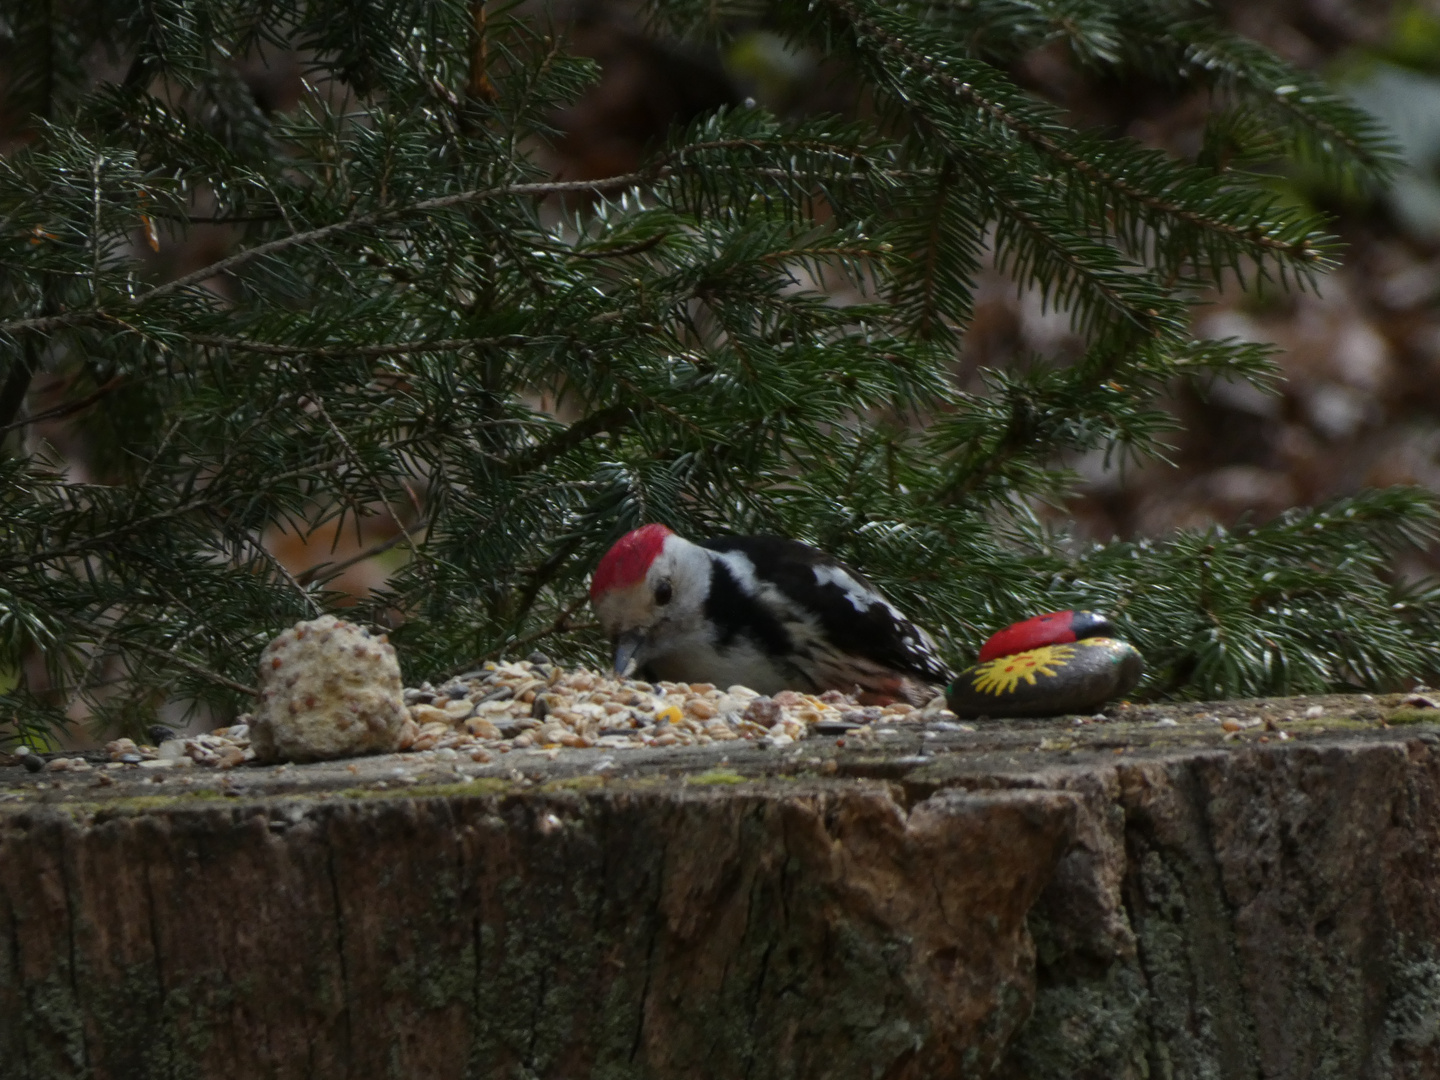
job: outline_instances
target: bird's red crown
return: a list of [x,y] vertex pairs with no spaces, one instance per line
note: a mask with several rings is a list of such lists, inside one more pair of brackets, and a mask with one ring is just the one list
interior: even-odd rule
[[674,534],[665,526],[657,523],[643,526],[628,533],[615,543],[600,561],[591,580],[590,593],[593,600],[613,588],[628,586],[644,578],[651,564],[659,554],[667,537]]

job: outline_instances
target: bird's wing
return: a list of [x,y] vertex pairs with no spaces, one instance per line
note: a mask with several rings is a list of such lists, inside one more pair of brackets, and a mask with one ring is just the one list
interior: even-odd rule
[[896,672],[910,675],[926,683],[944,683],[951,677],[931,638],[890,603],[863,575],[817,549],[793,540],[770,536],[734,536],[703,541],[702,546],[722,554],[736,552],[747,557],[758,579],[773,585],[778,592],[819,623],[820,630],[836,649],[864,658]]

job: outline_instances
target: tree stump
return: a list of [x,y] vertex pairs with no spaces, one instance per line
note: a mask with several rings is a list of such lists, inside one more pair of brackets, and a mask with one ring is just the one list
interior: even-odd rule
[[483,768],[415,754],[280,768],[0,772],[0,1069],[8,1078],[257,1077],[756,1077],[1411,1077],[1440,1075],[1440,729],[1395,698],[1348,697],[1120,708],[1111,719],[978,722],[975,731],[905,729],[866,742],[813,738],[781,751],[732,743],[686,750],[514,752]]

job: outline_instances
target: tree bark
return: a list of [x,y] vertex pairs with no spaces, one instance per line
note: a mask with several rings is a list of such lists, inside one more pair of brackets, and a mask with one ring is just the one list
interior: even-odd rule
[[1177,729],[1155,729],[1153,709],[1129,723],[1012,722],[971,733],[901,733],[868,748],[804,742],[794,755],[758,750],[646,752],[609,766],[596,750],[503,759],[492,777],[458,778],[409,755],[421,782],[396,788],[395,757],[325,765],[171,775],[159,786],[135,773],[39,774],[0,768],[0,1072],[6,1077],[888,1077],[1412,1077],[1440,1075],[1440,831],[1440,737],[1430,725],[1382,728],[1394,701],[1363,709],[1352,698],[1351,713],[1283,742],[1231,738],[1188,706]]

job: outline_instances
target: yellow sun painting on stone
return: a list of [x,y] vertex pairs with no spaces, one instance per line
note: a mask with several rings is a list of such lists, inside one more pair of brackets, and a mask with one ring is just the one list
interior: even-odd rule
[[1061,667],[1075,657],[1075,648],[1070,645],[1049,645],[998,658],[976,667],[971,682],[976,691],[998,696],[1013,692],[1022,679],[1032,686],[1036,684],[1038,676],[1053,678]]

